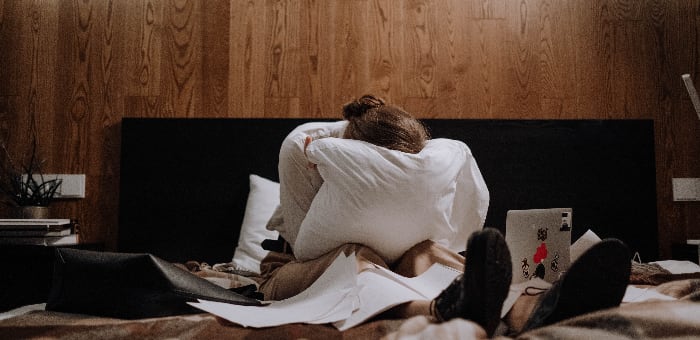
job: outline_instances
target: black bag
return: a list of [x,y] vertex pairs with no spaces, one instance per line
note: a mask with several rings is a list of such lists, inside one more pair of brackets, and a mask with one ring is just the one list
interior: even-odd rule
[[136,254],[101,252],[64,248],[56,248],[53,280],[45,310],[131,319],[198,313],[204,312],[185,303],[202,299],[244,305],[261,305],[260,301],[231,291],[210,282],[157,257],[149,254]]

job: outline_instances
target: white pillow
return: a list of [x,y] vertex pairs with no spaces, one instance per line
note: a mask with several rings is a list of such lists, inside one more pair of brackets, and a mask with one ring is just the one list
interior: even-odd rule
[[307,158],[318,166],[318,170],[324,181],[311,206],[300,228],[293,250],[298,260],[309,260],[320,256],[345,243],[360,243],[373,249],[385,260],[392,263],[415,244],[430,239],[445,245],[456,251],[464,250],[469,233],[482,227],[488,206],[488,191],[469,149],[463,142],[447,139],[435,139],[428,141],[421,153],[413,154],[392,150],[361,141],[347,139],[325,138],[311,142],[307,150]]
[[330,137],[341,138],[349,121],[336,121],[334,122],[309,122],[298,126],[286,136],[280,147],[278,169],[280,181],[280,200],[282,204],[277,214],[278,218],[268,224],[267,229],[278,231],[283,238],[290,244],[294,244],[300,226],[310,206],[315,194],[323,181],[318,172],[309,170],[304,152],[305,139],[310,136],[313,140]]
[[278,232],[265,229],[266,225],[279,203],[279,184],[275,182],[256,175],[249,175],[250,188],[237,246],[232,261],[233,265],[238,269],[250,271],[256,273],[260,273],[260,262],[269,252],[261,247],[262,241],[266,239],[278,239]]

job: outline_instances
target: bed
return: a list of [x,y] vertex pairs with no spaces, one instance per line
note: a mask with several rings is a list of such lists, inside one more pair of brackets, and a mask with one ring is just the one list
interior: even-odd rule
[[[658,260],[654,128],[652,120],[533,120],[425,119],[432,136],[462,140],[470,147],[489,188],[491,199],[485,226],[504,230],[506,212],[511,209],[570,207],[574,210],[572,239],[577,239],[589,229],[601,237],[615,237],[624,241],[644,262],[633,265],[632,282],[642,287],[656,288],[679,299],[638,303],[569,320],[522,335],[533,337],[554,337],[605,336],[667,338],[700,334],[700,310],[698,273],[678,272],[650,262]],[[261,235],[250,236],[251,208],[254,193],[251,189],[251,174],[273,183],[277,180],[277,163],[279,147],[287,132],[309,119],[224,119],[124,118],[121,124],[122,135],[118,251],[125,253],[148,253],[178,265],[198,276],[239,287],[246,284],[244,272],[229,266],[236,251],[258,242]],[[77,337],[104,338],[375,338],[396,336],[406,321],[379,317],[342,332],[330,325],[293,324],[258,329],[242,327],[207,313],[129,320],[41,310],[43,305],[32,305],[0,315],[0,338]],[[460,326],[452,325],[452,335],[459,335]],[[257,197],[259,205],[270,201]]]

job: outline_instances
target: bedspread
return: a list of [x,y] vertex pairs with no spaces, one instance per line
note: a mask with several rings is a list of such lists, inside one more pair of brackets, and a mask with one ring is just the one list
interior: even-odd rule
[[[618,308],[587,314],[552,325],[533,330],[513,337],[502,336],[498,339],[658,339],[693,339],[700,336],[700,303],[688,300],[681,301],[658,301],[629,304]],[[426,321],[424,317],[414,317],[403,323],[399,329],[385,336],[386,340],[409,339],[478,339],[481,334],[470,322],[463,320],[455,320],[442,324],[432,324]]]
[[561,323],[529,332],[521,337],[531,339],[564,339],[571,338],[584,334],[588,337],[598,339],[618,338],[623,339],[664,339],[695,338],[700,336],[700,305],[699,301],[682,300],[680,301],[659,301],[634,303],[610,310],[587,314]]
[[381,320],[368,323],[343,332],[329,325],[292,324],[271,328],[258,329],[240,327],[209,314],[199,314],[135,320],[124,320],[54,312],[38,311],[18,316],[0,322],[0,339],[35,339],[39,338],[80,339],[247,339],[296,339],[300,338],[317,339],[377,339],[398,328],[402,320]]
[[[296,339],[300,338],[317,339],[387,339],[418,338],[463,339],[472,337],[474,333],[467,321],[459,320],[439,325],[431,324],[432,328],[416,327],[421,321],[419,316],[408,320],[375,320],[342,332],[330,325],[291,324],[277,327],[257,329],[240,327],[209,314],[201,314],[134,320],[124,320],[54,312],[37,311],[0,321],[0,339],[26,339],[49,338],[72,339],[163,339],[167,338],[188,339]],[[689,299],[674,301],[655,301],[629,304],[624,306],[581,316],[519,335],[514,339],[571,339],[584,337],[594,339],[672,339],[697,337],[700,333],[700,302]]]
[[[696,338],[700,337],[700,280],[696,279],[669,281],[653,289],[679,299],[670,301],[651,301],[628,303],[616,308],[586,314],[511,337],[501,335],[499,339],[669,339]],[[442,324],[431,324],[423,317],[414,317],[403,323],[398,330],[385,336],[386,340],[405,339],[453,339],[480,338],[481,333],[467,320],[455,320]]]
[[[475,328],[464,320],[455,320],[442,324],[431,324],[423,317],[416,317],[406,320],[376,318],[363,324],[342,332],[330,325],[291,324],[267,328],[245,328],[207,313],[135,320],[126,320],[39,310],[0,320],[0,339],[136,339],[163,339],[167,338],[188,339],[257,339],[261,338],[278,339],[386,339],[425,338],[456,339],[475,338]],[[653,289],[657,292],[676,298],[671,301],[652,301],[628,303],[619,307],[583,315],[512,337],[500,337],[506,339],[565,339],[582,338],[605,339],[663,339],[696,338],[700,333],[700,273],[684,274],[672,274],[655,265],[634,265],[631,278],[633,284]],[[241,275],[212,269],[206,266],[189,266],[190,270],[201,276],[225,277],[235,281],[242,279]],[[656,284],[649,285],[654,279]]]

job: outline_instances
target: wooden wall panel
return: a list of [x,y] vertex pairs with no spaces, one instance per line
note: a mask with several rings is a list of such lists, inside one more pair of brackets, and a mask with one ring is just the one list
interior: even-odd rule
[[124,66],[121,77],[124,83],[123,94],[129,96],[153,96],[160,95],[162,35],[163,15],[163,1],[157,0],[126,0],[117,2],[115,5],[126,8],[123,24],[122,34],[125,48],[116,52],[121,53],[120,58],[124,60]]
[[[99,86],[102,82],[101,61],[103,24],[98,1],[72,2],[53,2],[57,8],[54,13],[60,29],[46,32],[53,35],[53,40],[61,43],[53,48],[42,50],[41,54],[53,55],[55,71],[42,76],[46,78],[49,74],[54,76],[53,85],[56,91],[55,95],[50,97],[54,101],[51,109],[46,111],[47,119],[53,119],[53,125],[38,124],[47,127],[51,130],[41,132],[41,136],[52,136],[51,149],[54,160],[62,167],[61,173],[88,173],[90,168],[88,158],[92,145],[88,142],[91,132],[89,120],[100,114],[103,89]],[[74,216],[80,214],[80,210],[86,210],[88,206],[83,199],[69,204],[58,204],[53,213],[62,216]],[[99,237],[102,231],[87,229],[85,237]],[[101,129],[96,132],[97,137],[101,135]]]
[[[100,22],[93,33],[95,48],[93,55],[91,71],[93,78],[91,86],[94,97],[93,102],[95,106],[83,123],[86,127],[87,133],[84,151],[86,166],[82,169],[70,169],[71,174],[85,172],[90,184],[86,189],[86,195],[93,197],[111,197],[118,191],[120,136],[117,128],[125,110],[125,102],[123,98],[125,78],[121,76],[127,68],[120,53],[132,45],[126,43],[126,32],[119,27],[126,19],[129,8],[125,2],[117,1],[96,1],[92,10],[96,22]],[[79,208],[77,213],[64,212],[63,216],[73,216],[86,209],[87,221],[105,221],[115,220],[117,216],[111,200],[98,199],[93,206],[85,205],[90,201],[80,200],[75,201]],[[90,239],[114,239],[116,230],[112,228],[86,228],[84,234]]]
[[612,59],[614,32],[617,23],[613,19],[606,2],[602,1],[596,2],[576,1],[574,7],[573,25],[574,29],[574,56],[575,64],[572,71],[575,72],[576,80],[575,94],[576,102],[576,110],[587,115],[593,115],[598,118],[606,118],[608,112],[612,112],[613,71],[615,66]]
[[632,21],[618,27],[615,32],[614,43],[615,48],[612,55],[613,73],[611,93],[614,99],[611,104],[612,108],[608,115],[617,118],[653,118],[655,113],[649,111],[649,107],[658,107],[657,85],[659,80],[659,73],[650,71],[659,63],[658,56],[658,48],[647,38],[653,35],[653,30],[641,21]]
[[219,117],[228,115],[228,107],[229,43],[230,38],[228,17],[219,13],[230,13],[229,2],[217,1],[207,1],[202,3],[202,14],[200,18],[202,29],[202,64],[194,66],[201,68],[202,76],[202,114],[208,117]]
[[696,0],[561,0],[354,0],[348,1],[300,0],[65,0],[0,1],[0,136],[14,155],[21,155],[33,130],[37,132],[48,173],[87,173],[86,199],[55,202],[54,215],[80,218],[86,240],[104,240],[114,248],[117,229],[120,123],[122,117],[339,117],[341,104],[364,93],[376,93],[423,118],[550,118],[655,119],[656,131],[660,252],[669,258],[671,243],[700,237],[700,204],[672,202],[671,177],[700,177],[700,127],[679,76],[689,72],[695,80],[700,76],[698,51],[700,6]]
[[301,11],[301,21],[308,23],[300,27],[300,50],[301,48],[299,75],[301,79],[298,90],[300,94],[300,114],[306,117],[320,117],[332,106],[333,98],[327,90],[331,88],[328,84],[332,70],[330,59],[331,55],[327,46],[333,46],[333,37],[326,32],[333,31],[333,18],[330,14],[335,7],[333,2],[326,2],[322,0],[309,0],[307,9]]
[[265,86],[263,69],[254,65],[264,58],[265,34],[264,26],[265,20],[265,2],[259,1],[236,0],[231,2],[229,30],[231,33],[229,47],[229,93],[228,97],[230,112],[234,117],[251,117],[264,111],[264,99],[263,95]]
[[168,90],[163,94],[172,109],[172,114],[177,117],[192,117],[208,114],[202,111],[203,94],[201,90],[203,53],[202,44],[202,8],[204,1],[185,0],[169,2],[164,11],[164,60],[161,85]]
[[[21,5],[19,2],[10,2],[8,3],[0,2],[0,46],[4,47],[0,49],[0,58],[6,65],[12,60],[19,60],[19,50],[17,47],[21,38],[18,34],[14,33],[19,31],[19,22],[22,18],[10,14],[17,12],[16,6]],[[17,79],[19,72],[19,68],[15,67],[2,67],[0,70],[0,77],[3,81],[0,84],[0,95],[5,96],[17,95],[18,87]]]

